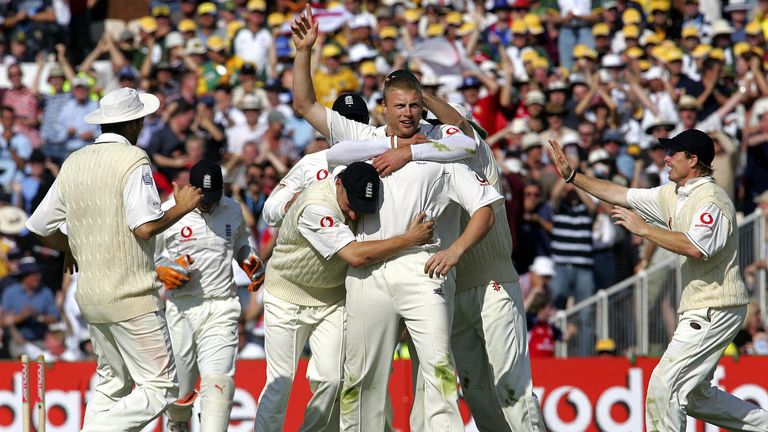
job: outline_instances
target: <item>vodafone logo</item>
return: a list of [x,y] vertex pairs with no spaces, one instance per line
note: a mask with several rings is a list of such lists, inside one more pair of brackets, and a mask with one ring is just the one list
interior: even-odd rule
[[187,239],[191,237],[193,233],[192,229],[188,226],[184,226],[181,230],[181,236],[185,239]]
[[481,177],[476,173],[474,173],[475,176],[478,181],[482,186],[486,186],[490,184],[489,183],[488,180]]
[[450,127],[446,130],[445,134],[449,136],[454,135],[460,132],[458,128],[454,127]]
[[700,220],[703,224],[707,225],[711,225],[713,222],[713,218],[711,214],[706,212],[700,216]]
[[329,216],[326,216],[320,219],[320,226],[323,228],[328,227],[332,227],[334,226],[334,222],[333,218]]
[[319,182],[319,180],[323,180],[327,178],[329,174],[328,170],[324,169],[320,169],[316,174],[316,178]]

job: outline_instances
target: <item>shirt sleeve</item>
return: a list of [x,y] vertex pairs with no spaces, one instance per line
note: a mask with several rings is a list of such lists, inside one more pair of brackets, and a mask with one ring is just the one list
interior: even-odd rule
[[455,126],[443,125],[441,128],[443,137],[423,144],[411,145],[412,159],[415,161],[449,162],[467,158],[474,156],[477,152],[477,143],[474,139],[463,134]]
[[719,208],[713,203],[707,203],[698,209],[693,217],[689,229],[684,235],[703,253],[705,261],[722,249],[725,245],[731,228],[729,220],[724,216]]
[[503,198],[490,183],[490,182],[469,168],[466,164],[460,163],[454,163],[449,167],[450,171],[450,184],[448,188],[450,197],[454,201],[460,205],[472,216],[479,208],[489,205],[500,204],[503,200]]
[[304,174],[303,165],[300,160],[280,182],[276,189],[269,195],[263,206],[262,217],[267,224],[274,227],[281,226],[286,213],[285,206],[291,199],[295,193],[302,191],[304,188]]
[[668,228],[667,223],[663,218],[659,203],[660,187],[650,189],[634,188],[627,189],[627,200],[632,208],[649,223],[662,227]]
[[165,214],[161,209],[160,199],[153,179],[150,166],[148,164],[144,164],[135,169],[129,176],[123,191],[123,197],[127,223],[130,229],[133,230],[145,223],[159,219]]
[[346,140],[339,142],[328,150],[326,156],[329,166],[348,165],[357,161],[365,161],[381,154],[390,149],[390,137],[370,140]]
[[337,253],[341,249],[355,240],[355,236],[347,225],[332,211],[325,207],[317,205],[308,205],[303,211],[299,219],[298,230],[312,246],[316,250],[327,260]]
[[25,224],[28,229],[38,235],[45,237],[52,235],[65,221],[66,213],[66,206],[61,195],[61,192],[58,183],[56,179],[53,184],[33,214],[28,219]]

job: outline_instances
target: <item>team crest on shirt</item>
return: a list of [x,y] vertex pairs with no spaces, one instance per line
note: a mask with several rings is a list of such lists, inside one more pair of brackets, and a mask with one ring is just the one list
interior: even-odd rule
[[328,170],[324,169],[319,169],[316,174],[316,178],[318,181],[323,180],[327,178],[329,174]]
[[326,216],[321,218],[320,223],[320,227],[324,228],[327,227],[332,227],[334,226],[334,222],[333,218],[329,216]]
[[454,135],[460,132],[460,131],[458,128],[454,127],[450,127],[446,129],[445,134],[449,136]]

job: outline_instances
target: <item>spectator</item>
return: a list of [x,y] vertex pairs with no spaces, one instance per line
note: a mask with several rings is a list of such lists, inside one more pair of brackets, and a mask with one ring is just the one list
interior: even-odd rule
[[[41,285],[41,279],[40,268],[34,258],[28,257],[21,260],[19,264],[19,276],[20,282],[5,289],[2,295],[2,323],[5,328],[15,327],[26,341],[41,345],[45,337],[47,325],[59,321],[59,313],[57,309],[52,291],[47,287]],[[14,342],[10,347],[10,353],[14,359],[24,352],[24,346]]]
[[32,144],[26,136],[18,132],[18,128],[16,124],[16,117],[13,108],[6,106],[0,106],[0,125],[2,129],[0,136],[0,185],[5,193],[10,193],[14,181],[20,181],[22,172],[33,150]]
[[523,217],[519,227],[517,247],[514,247],[515,266],[522,273],[534,263],[536,258],[543,256],[548,256],[552,253],[550,246],[552,226],[552,208],[549,200],[542,197],[542,189],[539,183],[529,178],[525,184],[523,192]]
[[260,100],[253,96],[245,97],[239,108],[244,114],[247,121],[243,124],[232,127],[227,130],[227,152],[231,155],[238,155],[242,153],[244,144],[250,141],[260,141],[266,130],[266,116],[263,123],[261,120],[263,106]]
[[6,90],[3,95],[1,104],[13,108],[16,117],[18,132],[26,136],[35,148],[39,147],[41,143],[40,135],[37,129],[38,125],[38,103],[34,93],[22,83],[22,72],[21,67],[17,64],[13,64],[7,68],[8,77],[11,83],[11,88]]
[[238,56],[245,62],[256,65],[258,75],[264,75],[266,68],[266,63],[264,60],[268,58],[269,47],[272,45],[273,39],[271,34],[265,25],[265,18],[266,4],[264,0],[249,0],[246,6],[247,12],[245,19],[246,26],[239,30],[236,34],[233,40],[234,54]]
[[191,126],[195,116],[195,106],[187,103],[183,100],[179,100],[168,107],[171,113],[170,119],[162,129],[153,135],[147,148],[147,152],[157,167],[160,174],[164,176],[166,180],[172,178],[176,170],[186,167],[188,163],[184,150],[184,143],[189,136]]
[[316,71],[313,76],[313,81],[318,102],[330,108],[338,95],[347,92],[356,92],[358,87],[358,79],[354,72],[349,68],[342,65],[341,60],[343,52],[341,48],[334,43],[329,43],[322,47],[321,53],[322,57],[323,67]]
[[88,80],[82,77],[78,77],[72,81],[72,98],[63,104],[57,124],[66,125],[65,133],[63,154],[58,154],[52,155],[63,160],[71,153],[89,144],[92,144],[96,136],[100,133],[100,129],[98,125],[89,125],[83,121],[84,115],[98,109],[98,104],[89,98],[89,92],[90,84]]

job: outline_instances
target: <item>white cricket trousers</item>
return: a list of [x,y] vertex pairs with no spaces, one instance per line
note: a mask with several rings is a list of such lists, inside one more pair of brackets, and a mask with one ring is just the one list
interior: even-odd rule
[[[240,315],[241,307],[237,297],[219,298],[203,298],[192,296],[183,296],[168,299],[166,303],[166,317],[171,338],[179,382],[179,393],[181,401],[189,399],[195,388],[199,377],[204,381],[211,377],[223,376],[234,377],[238,343],[237,324]],[[229,407],[219,402],[218,395],[204,394],[203,389],[212,387],[201,381],[201,424],[206,419],[206,410],[220,410],[219,416],[229,417]],[[192,414],[192,404],[172,405],[166,413],[171,420],[182,422],[189,421]],[[234,389],[222,389],[221,392],[231,405],[231,395]],[[203,424],[201,431],[218,430],[222,427]]]
[[768,411],[738,398],[710,384],[721,355],[740,329],[746,315],[747,305],[728,308],[706,308],[687,311],[681,314],[672,340],[650,378],[646,401],[646,424],[648,432],[685,432],[687,415],[729,430],[750,431],[768,431]]
[[257,406],[255,424],[255,432],[282,432],[288,402],[299,359],[308,339],[311,355],[307,371],[307,375],[313,395],[307,406],[300,431],[339,431],[339,399],[344,348],[344,299],[330,306],[307,307],[295,305],[274,296],[265,289],[264,300],[265,347],[267,364],[267,378]]
[[463,394],[469,406],[479,431],[541,431],[545,429],[537,397],[533,392],[532,376],[527,339],[527,329],[523,301],[519,282],[493,283],[457,292],[455,299],[452,333],[452,345]]
[[380,432],[385,429],[388,384],[394,349],[398,337],[399,319],[403,318],[419,357],[421,371],[425,379],[424,416],[425,427],[418,430],[439,432],[464,431],[464,426],[458,408],[458,398],[456,374],[450,347],[453,287],[453,270],[448,279],[442,277],[431,279],[424,272],[424,265],[430,256],[428,252],[418,252],[397,257],[379,264],[363,268],[349,269],[346,281],[347,294],[346,357],[344,365],[344,385],[341,401],[342,431]]
[[163,413],[178,398],[178,385],[170,338],[163,311],[156,311],[123,322],[89,324],[89,332],[97,359],[97,373],[99,380],[86,407],[83,432],[96,432],[137,431]]

